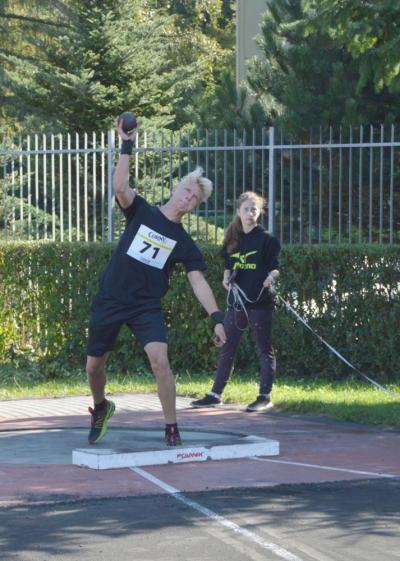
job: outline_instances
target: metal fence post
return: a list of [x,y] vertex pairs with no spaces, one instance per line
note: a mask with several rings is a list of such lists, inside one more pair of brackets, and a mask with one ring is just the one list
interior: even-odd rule
[[268,206],[268,231],[273,235],[275,235],[275,210],[276,206],[275,193],[275,151],[274,147],[275,143],[275,128],[270,126],[269,131],[269,183]]
[[113,241],[114,235],[114,210],[115,202],[113,190],[113,167],[114,163],[113,159],[114,153],[114,131],[109,130],[107,134],[107,190],[108,212],[108,240],[109,242]]
[[7,240],[8,238],[8,191],[7,168],[7,160],[6,143],[6,139],[3,135],[3,141],[2,145],[3,153],[3,178],[4,200],[4,239]]

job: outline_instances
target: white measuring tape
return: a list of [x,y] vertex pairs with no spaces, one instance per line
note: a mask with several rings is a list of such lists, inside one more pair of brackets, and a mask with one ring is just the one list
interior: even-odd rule
[[[289,311],[322,343],[336,356],[343,362],[353,370],[379,389],[397,399],[400,397],[362,372],[352,364],[342,355],[311,328],[307,321],[298,314],[294,308],[275,291],[274,287],[271,287],[270,291],[271,295],[275,295],[278,299],[285,307]],[[252,300],[248,299],[245,293],[237,284],[233,282],[230,285],[227,301],[231,293],[233,297],[233,307],[235,311],[243,310],[248,320],[248,316],[245,303],[255,303],[260,299],[261,295],[265,288],[263,286],[256,300]]]

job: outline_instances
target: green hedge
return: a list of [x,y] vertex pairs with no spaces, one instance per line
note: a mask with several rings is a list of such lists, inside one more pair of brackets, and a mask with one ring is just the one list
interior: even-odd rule
[[[400,316],[400,246],[287,246],[282,249],[280,292],[320,335],[363,371],[382,382],[399,380]],[[37,363],[49,376],[76,366],[84,366],[85,345],[90,304],[97,287],[97,277],[111,255],[111,245],[98,243],[0,242],[0,362],[22,366],[28,363]],[[164,301],[165,315],[170,337],[170,357],[175,371],[213,371],[218,353],[211,343],[212,332],[209,320],[194,296],[183,269],[179,269],[172,276],[170,289]],[[279,375],[345,377],[350,373],[348,368],[326,351],[317,340],[283,308],[278,307],[274,322],[274,343],[277,353]],[[133,371],[147,364],[143,351],[124,327],[110,359],[114,367],[124,371]],[[223,265],[218,255],[218,248],[207,246],[202,249],[208,264],[207,277],[221,306],[225,304],[225,293],[221,283]],[[257,364],[253,343],[246,332],[237,357],[238,367],[255,369]]]

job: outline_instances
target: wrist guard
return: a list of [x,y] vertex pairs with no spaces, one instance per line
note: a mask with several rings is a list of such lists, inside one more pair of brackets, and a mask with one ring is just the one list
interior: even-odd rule
[[131,155],[133,150],[133,144],[134,144],[132,140],[123,140],[122,143],[120,153],[121,154]]
[[210,316],[211,319],[214,327],[218,324],[223,324],[224,320],[224,314],[220,311],[219,310],[217,311],[212,313]]

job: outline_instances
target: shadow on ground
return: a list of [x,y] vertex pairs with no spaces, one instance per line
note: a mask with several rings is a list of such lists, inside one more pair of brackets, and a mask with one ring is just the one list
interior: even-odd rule
[[[207,521],[203,515],[169,495],[162,494],[135,498],[96,500],[0,509],[0,540],[3,560],[44,561],[53,558],[90,560],[112,558],[122,561],[130,559],[188,559],[192,550],[191,559],[211,559],[206,552],[209,528],[217,523]],[[361,559],[375,561],[378,557],[390,561],[398,558],[400,527],[400,480],[393,479],[302,485],[293,485],[263,488],[239,489],[190,494],[191,499],[267,539],[270,534],[277,533],[285,543],[295,543],[299,540],[323,552],[330,548],[329,559]],[[357,553],[349,557],[344,553],[353,547]],[[179,545],[179,556],[175,550]]]

